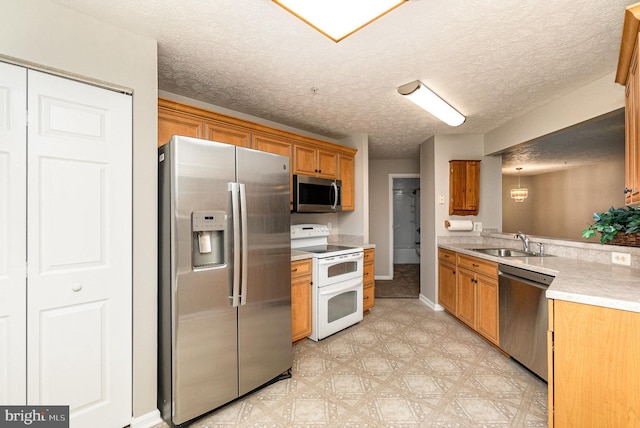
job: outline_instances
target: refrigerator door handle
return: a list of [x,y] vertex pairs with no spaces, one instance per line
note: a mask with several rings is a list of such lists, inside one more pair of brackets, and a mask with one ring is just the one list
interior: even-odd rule
[[240,290],[240,278],[241,248],[240,241],[239,198],[238,183],[228,183],[229,192],[231,192],[232,210],[233,224],[233,241],[234,245],[233,254],[233,283],[232,294],[230,297],[232,307],[237,307],[239,304]]
[[247,299],[247,289],[248,259],[248,231],[247,208],[246,191],[244,183],[239,183],[240,203],[241,233],[241,237],[242,241],[241,246],[242,255],[241,262],[241,267],[242,271],[241,276],[241,287],[240,304],[245,306]]

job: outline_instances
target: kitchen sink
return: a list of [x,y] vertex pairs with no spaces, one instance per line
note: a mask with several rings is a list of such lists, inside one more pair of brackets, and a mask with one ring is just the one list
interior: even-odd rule
[[475,248],[470,250],[490,255],[500,257],[547,257],[552,256],[546,254],[542,255],[537,253],[532,252],[528,252],[507,248]]

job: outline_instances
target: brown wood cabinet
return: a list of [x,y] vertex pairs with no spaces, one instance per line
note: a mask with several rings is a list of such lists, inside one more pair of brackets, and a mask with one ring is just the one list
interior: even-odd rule
[[494,344],[499,345],[499,315],[498,306],[499,302],[498,287],[498,270],[497,263],[457,253],[457,316],[463,321]]
[[638,31],[640,19],[640,5],[636,4],[628,7],[625,14],[618,66],[616,77],[616,82],[626,86],[625,91],[625,190],[625,205],[640,205],[640,86],[638,68]]
[[327,178],[336,179],[338,175],[338,156],[337,152],[324,149],[306,144],[300,144],[294,143],[293,169],[293,173],[303,175]]
[[499,303],[498,270],[497,263],[444,249],[439,249],[438,256],[438,302],[449,312],[495,345],[499,345]]
[[374,267],[374,257],[375,259],[374,249],[365,249],[364,253],[363,280],[363,312],[367,311],[375,305],[375,290]]
[[438,303],[444,307],[449,312],[453,315],[457,316],[456,308],[457,304],[456,279],[456,254],[451,251],[443,249],[439,249],[438,268]]
[[292,174],[298,174],[337,179],[342,179],[342,211],[355,211],[355,149],[315,139],[210,111],[208,110],[163,98],[158,98],[158,146],[165,144],[175,135],[182,135],[211,140],[288,156],[290,160],[290,189],[292,185]]
[[341,152],[339,155],[339,174],[338,178],[342,181],[341,202],[343,211],[351,211],[355,210],[355,159],[354,155]]
[[557,300],[549,300],[549,332],[548,336],[549,370],[549,427],[640,427],[640,390],[638,383],[640,352],[640,313],[607,308]]
[[291,263],[291,297],[292,319],[292,341],[294,342],[307,337],[312,333],[312,259],[304,259],[306,260],[295,261]]
[[479,210],[480,171],[480,160],[450,160],[450,175],[449,190],[450,194],[449,215],[458,215],[462,216],[471,215],[477,215]]

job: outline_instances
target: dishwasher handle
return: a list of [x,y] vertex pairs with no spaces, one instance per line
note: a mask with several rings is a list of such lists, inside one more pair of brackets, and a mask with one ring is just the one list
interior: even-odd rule
[[545,284],[533,281],[506,273],[502,272],[498,272],[501,279],[502,278],[518,281],[524,284],[533,286],[543,290],[547,290],[549,284]]

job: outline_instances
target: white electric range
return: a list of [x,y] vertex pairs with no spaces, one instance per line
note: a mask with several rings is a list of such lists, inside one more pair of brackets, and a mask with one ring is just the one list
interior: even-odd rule
[[308,337],[316,342],[361,321],[363,317],[363,265],[364,255],[363,248],[347,246],[328,244],[329,229],[327,225],[315,224],[300,224],[291,226],[291,249],[311,253],[313,258],[312,287],[312,334]]

